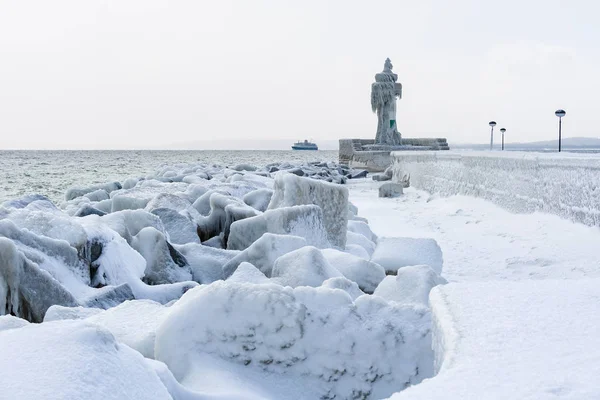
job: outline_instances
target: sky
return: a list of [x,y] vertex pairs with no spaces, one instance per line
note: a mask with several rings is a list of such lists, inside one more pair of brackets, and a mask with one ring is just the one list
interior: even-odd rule
[[506,129],[506,141],[550,140],[557,136],[556,108],[568,111],[563,121],[563,137],[599,137],[600,116],[597,95],[600,91],[600,1],[510,0],[497,1],[469,0],[296,1],[278,0],[102,0],[0,0],[0,149],[129,149],[133,148],[210,147],[210,141],[248,149],[254,143],[276,139],[283,143],[306,138],[318,142],[347,138],[374,138],[377,120],[370,107],[370,89],[375,73],[382,71],[384,60],[389,56],[403,86],[403,98],[398,102],[397,127],[404,137],[445,137],[452,143],[488,143],[490,119]]

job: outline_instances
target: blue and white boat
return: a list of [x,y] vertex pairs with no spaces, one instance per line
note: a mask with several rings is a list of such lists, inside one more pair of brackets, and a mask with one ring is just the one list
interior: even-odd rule
[[296,142],[292,147],[293,150],[318,150],[318,146],[314,143],[305,140],[302,142]]

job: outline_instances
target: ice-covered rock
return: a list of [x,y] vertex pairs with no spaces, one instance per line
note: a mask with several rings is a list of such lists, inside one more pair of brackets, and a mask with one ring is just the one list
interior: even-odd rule
[[154,370],[149,366],[142,355],[127,346],[120,345],[109,331],[96,325],[83,321],[56,321],[39,324],[32,324],[21,328],[0,332],[0,353],[4,362],[0,362],[0,387],[2,387],[2,397],[13,400],[42,399],[73,399],[100,400],[141,399],[171,400],[172,398]]
[[347,245],[357,245],[361,247],[371,256],[372,256],[376,248],[376,244],[372,241],[367,238],[362,234],[351,231],[347,231]]
[[[172,306],[169,314],[157,330],[155,350],[156,359],[165,362],[179,382],[191,382],[198,370],[202,371],[206,359],[229,363],[228,371],[239,371],[242,377],[265,373],[283,379],[290,377],[303,381],[301,387],[312,392],[309,396],[300,396],[297,385],[280,387],[279,397],[267,396],[267,398],[301,398],[380,399],[431,376],[432,364],[430,331],[431,323],[429,309],[417,306],[403,307],[389,304],[379,297],[361,296],[354,303],[346,291],[321,288],[302,287],[294,289],[272,284],[243,284],[224,281],[194,289]],[[250,387],[260,385],[262,381],[256,380]]]
[[268,208],[271,209],[301,205],[315,204],[321,208],[323,215],[323,221],[329,241],[332,245],[343,249],[346,244],[346,239],[348,204],[348,189],[342,186],[314,180],[301,178],[289,173],[278,173],[275,178],[274,191],[271,201]]
[[144,257],[146,264],[144,272],[144,281],[152,285],[179,282],[192,280],[192,274],[185,257],[180,254],[172,254],[178,251],[170,245],[163,234],[152,227],[148,227],[141,230],[132,240],[131,246]]
[[386,237],[388,238],[379,238],[375,251],[372,255],[371,260],[385,268],[387,274],[395,275],[399,268],[407,266],[424,264],[430,266],[438,275],[442,273],[443,259],[442,251],[435,240],[430,238],[406,238],[402,237],[396,238]]
[[197,224],[191,220],[191,219],[172,209],[166,208],[159,208],[151,210],[153,214],[159,217],[168,235],[168,238],[171,243],[181,244],[190,243],[200,243]]
[[322,287],[333,289],[339,289],[344,291],[354,300],[365,293],[361,291],[356,282],[354,282],[344,277],[337,277],[328,279],[323,282]]
[[44,322],[54,321],[61,320],[80,320],[85,319],[91,316],[95,315],[104,311],[103,309],[95,308],[91,308],[79,306],[75,307],[68,307],[57,305],[52,305],[47,311],[44,317]]
[[359,245],[355,244],[347,244],[346,247],[345,252],[346,252],[355,256],[366,260],[370,260],[370,255],[365,248]]
[[76,198],[99,190],[103,190],[108,193],[118,190],[122,188],[121,184],[118,182],[111,182],[109,183],[101,184],[89,186],[84,188],[76,187],[69,188],[65,193],[65,200],[68,201]]
[[68,306],[78,306],[77,299],[67,290],[47,272],[41,269],[34,263],[28,259],[20,252],[12,241],[0,236],[0,315],[12,314],[32,322],[42,322],[45,312],[50,306],[57,304]]
[[330,264],[347,278],[352,281],[357,283],[359,288],[370,295],[385,277],[385,270],[379,265],[375,263],[335,249],[323,249],[322,252],[326,259]]
[[445,279],[441,277],[430,267],[426,265],[418,265],[416,266],[407,266],[399,269],[397,276],[387,276],[377,287],[374,294],[390,301],[394,301],[403,304],[420,304],[425,306],[429,306],[429,293],[434,286],[447,283]]
[[259,239],[254,242],[246,249],[232,259],[223,266],[223,276],[226,278],[233,274],[240,264],[247,261],[260,270],[267,277],[271,277],[272,268],[274,263],[277,258],[292,251],[299,249],[307,245],[307,241],[301,237],[289,235],[281,235],[269,233],[265,233]]
[[271,200],[273,194],[273,190],[264,188],[265,189],[258,189],[248,193],[243,197],[243,201],[248,205],[259,211],[263,212],[266,211]]
[[386,198],[390,198],[397,197],[403,194],[403,185],[398,183],[388,182],[383,184],[379,188],[379,197]]
[[375,243],[377,242],[377,236],[373,233],[368,224],[362,221],[352,220],[348,220],[348,231],[361,234],[371,241]]
[[111,213],[99,218],[95,216],[91,216],[81,219],[81,223],[86,226],[103,225],[108,227],[117,233],[129,243],[131,242],[132,238],[136,235],[143,229],[147,227],[152,227],[166,235],[166,231],[162,222],[158,216],[144,210],[124,210]]
[[278,283],[282,285],[291,287],[306,286],[319,287],[326,279],[343,276],[340,272],[329,263],[320,250],[312,246],[307,246],[302,248],[288,253],[276,259],[273,266],[271,276]]
[[197,221],[198,223],[198,231],[201,241],[205,241],[222,233],[226,242],[229,234],[231,224],[239,220],[258,215],[258,211],[245,204],[240,200],[231,196],[227,196],[216,193],[212,193],[210,197],[210,212],[208,216],[204,217],[200,216]]
[[253,283],[257,284],[268,283],[271,281],[262,272],[249,262],[244,261],[239,265],[231,276],[227,280],[228,282],[247,283]]
[[99,189],[89,193],[87,193],[83,196],[87,198],[91,201],[95,202],[109,199],[110,198],[109,194],[106,190],[102,189]]
[[186,259],[192,272],[193,280],[202,284],[207,284],[225,278],[223,274],[223,266],[239,254],[239,251],[228,250],[211,247],[201,244],[194,244],[190,243],[185,245],[173,245]]
[[264,233],[285,234],[299,236],[305,239],[308,244],[321,248],[331,247],[327,237],[327,233],[323,224],[323,215],[320,207],[313,205],[301,205],[303,206],[286,207],[269,210],[260,215],[234,222],[231,226],[230,233],[227,243],[227,249],[244,250],[261,237]]
[[133,300],[135,297],[129,284],[125,283],[117,286],[107,286],[93,290],[92,294],[86,297],[78,299],[80,303],[86,307],[90,307],[100,309],[108,309],[129,300]]

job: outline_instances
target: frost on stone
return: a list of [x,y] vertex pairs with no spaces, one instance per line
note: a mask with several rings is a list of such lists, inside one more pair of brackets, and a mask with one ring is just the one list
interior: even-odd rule
[[224,281],[194,289],[171,307],[171,311],[157,330],[155,350],[156,359],[165,362],[178,380],[183,382],[208,355],[247,369],[303,379],[324,399],[381,399],[431,376],[432,357],[430,332],[431,322],[429,309],[422,307],[404,307],[391,305],[382,299],[361,295],[354,304],[348,294],[340,290],[304,287],[294,289],[272,284],[253,284],[231,283]]
[[376,288],[385,277],[385,270],[379,265],[375,263],[335,249],[323,249],[322,252],[326,260],[346,277],[352,281],[357,283],[359,288],[366,293],[372,294]]
[[274,188],[274,192],[268,208],[271,209],[301,205],[307,205],[314,204],[321,208],[323,215],[323,221],[329,241],[333,246],[344,249],[346,242],[346,236],[348,213],[348,192],[347,188],[343,186],[311,179],[299,177],[293,174],[285,173],[278,173],[275,179]]
[[419,304],[425,306],[429,306],[429,294],[432,288],[438,285],[448,283],[445,279],[441,277],[432,269],[426,265],[419,265],[400,268],[396,276],[387,276],[379,285],[375,290],[374,295],[382,297],[388,300],[403,304]]
[[205,241],[215,236],[223,234],[223,240],[226,242],[229,236],[231,224],[236,221],[255,216],[260,212],[245,204],[240,200],[232,196],[228,196],[213,192],[210,196],[210,211],[208,216],[200,216],[197,221],[198,223],[198,231],[201,241]]
[[202,244],[189,243],[184,245],[173,245],[186,259],[192,272],[193,280],[202,284],[207,284],[219,280],[224,279],[223,272],[223,266],[239,254],[239,251],[228,250],[206,246]]
[[311,246],[307,246],[302,248],[288,253],[276,259],[272,269],[271,277],[276,282],[282,285],[291,287],[306,286],[319,287],[326,279],[343,276],[339,271],[330,264],[319,249]]
[[372,255],[371,261],[375,262],[385,268],[387,274],[395,275],[399,268],[414,265],[429,265],[438,275],[442,273],[443,257],[441,249],[435,240],[430,238],[379,238],[375,251]]
[[299,249],[307,245],[307,241],[301,237],[289,235],[281,235],[269,233],[265,233],[259,239],[254,242],[246,249],[232,259],[223,266],[223,276],[226,278],[230,276],[242,262],[249,262],[261,271],[267,277],[271,277],[272,268],[274,263],[277,258],[292,251]]
[[286,207],[269,210],[260,215],[234,222],[231,226],[229,238],[227,242],[227,248],[235,250],[244,250],[261,237],[264,233],[285,234],[299,236],[305,239],[309,245],[321,248],[330,247],[323,221],[323,215],[320,207],[313,205],[300,205],[302,206]]
[[273,190],[264,188],[265,189],[258,189],[247,194],[243,198],[243,202],[257,210],[262,212],[266,211],[271,200],[273,194]]

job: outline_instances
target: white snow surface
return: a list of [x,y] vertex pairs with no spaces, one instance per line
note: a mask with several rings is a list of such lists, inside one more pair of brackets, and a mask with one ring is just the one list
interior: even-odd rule
[[432,288],[438,285],[447,283],[445,279],[441,277],[432,269],[427,265],[419,265],[400,268],[396,276],[388,276],[378,285],[373,294],[384,298],[387,300],[397,302],[403,304],[420,304],[425,306],[429,306],[429,294]]
[[370,260],[380,265],[388,272],[394,274],[401,268],[407,266],[423,264],[428,265],[438,274],[442,274],[443,259],[442,252],[435,240],[430,238],[391,237],[380,237],[377,242],[377,246]]
[[16,329],[0,331],[0,368],[2,372],[0,376],[1,397],[13,400],[48,399],[75,400],[79,399],[96,400],[146,399],[167,400],[172,399],[156,373],[139,353],[117,342],[112,334],[104,328],[82,321],[54,321],[41,324],[32,324]]
[[[374,296],[360,296],[354,303],[347,292],[336,289],[301,287],[293,289],[272,284],[260,284],[217,282],[190,290],[175,304],[157,331],[155,353],[156,359],[165,362],[176,378],[196,390],[197,381],[206,382],[212,373],[218,375],[217,379],[224,380],[222,369],[229,371],[228,388],[233,389],[254,391],[265,399],[280,399],[353,398],[381,398],[430,376],[432,363],[430,349],[430,316],[428,308],[417,306],[396,306]],[[216,364],[217,371],[207,371],[207,362],[212,367],[214,358],[222,361]],[[271,387],[274,380],[281,382]]]
[[395,400],[476,399],[513,399],[528,400],[573,399],[600,399],[600,388],[597,377],[600,360],[600,340],[597,332],[600,321],[598,306],[600,279],[560,280],[505,282],[500,281],[453,284],[435,287],[430,296],[435,317],[433,341],[439,372],[435,377],[390,398]]

